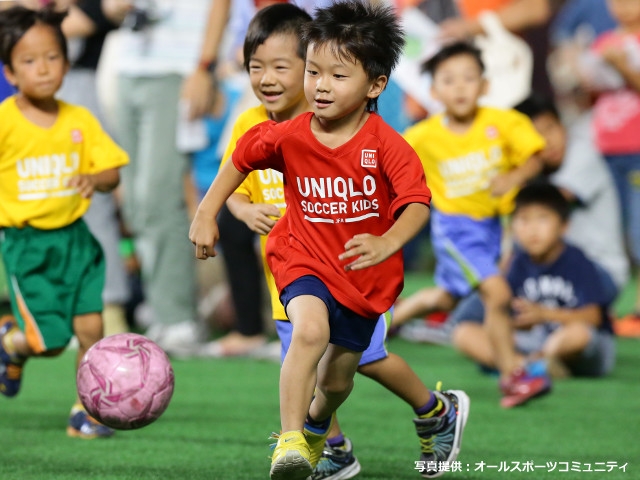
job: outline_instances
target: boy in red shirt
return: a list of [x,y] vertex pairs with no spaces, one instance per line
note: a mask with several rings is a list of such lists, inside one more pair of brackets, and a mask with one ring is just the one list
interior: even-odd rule
[[[283,173],[287,211],[271,231],[267,244],[267,258],[293,329],[291,344],[281,370],[280,391],[282,433],[272,456],[271,479],[308,477],[319,460],[336,409],[348,397],[361,354],[368,347],[378,317],[389,309],[403,288],[402,247],[428,222],[430,197],[419,158],[403,139],[376,114],[377,98],[383,90],[405,42],[392,9],[356,2],[340,2],[318,11],[314,21],[305,30],[306,54],[305,95],[313,110],[287,122],[265,122],[248,131],[239,141],[231,159],[220,172],[196,213],[190,234],[198,258],[214,257],[218,231],[215,218],[224,202],[251,170],[272,168]],[[457,421],[459,409],[465,418],[469,400],[463,392],[433,393],[434,434],[449,432],[455,445],[461,434],[461,422]]]

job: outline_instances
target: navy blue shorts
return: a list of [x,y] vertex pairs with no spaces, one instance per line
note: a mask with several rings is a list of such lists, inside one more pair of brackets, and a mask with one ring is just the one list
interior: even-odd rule
[[322,300],[326,305],[329,317],[330,333],[329,343],[341,346],[356,352],[363,352],[369,347],[377,322],[378,318],[366,318],[354,312],[337,302],[323,282],[315,276],[306,275],[297,279],[285,287],[281,293],[280,299],[286,310],[288,304],[293,298],[303,295],[312,295]]

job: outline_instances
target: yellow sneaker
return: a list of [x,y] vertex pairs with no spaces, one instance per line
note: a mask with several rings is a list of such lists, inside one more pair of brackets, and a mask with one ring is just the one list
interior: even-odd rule
[[291,431],[282,433],[278,437],[278,441],[273,452],[270,473],[271,480],[300,480],[305,479],[313,473],[313,468],[310,462],[310,449],[304,434],[299,431]]
[[322,456],[327,438],[335,419],[335,414],[333,414],[331,418],[330,424],[324,433],[319,433],[311,431],[305,423],[304,435],[309,446],[310,454],[309,460],[314,470]]

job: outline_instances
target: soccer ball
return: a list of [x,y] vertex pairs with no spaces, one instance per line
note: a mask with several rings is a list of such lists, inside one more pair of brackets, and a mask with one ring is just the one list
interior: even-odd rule
[[77,375],[77,390],[82,403],[89,414],[105,425],[115,429],[124,430],[141,428],[155,421],[166,410],[172,397],[174,386],[174,373],[167,354],[156,344],[144,336],[132,333],[123,333],[107,337],[94,344],[85,354],[78,368]]

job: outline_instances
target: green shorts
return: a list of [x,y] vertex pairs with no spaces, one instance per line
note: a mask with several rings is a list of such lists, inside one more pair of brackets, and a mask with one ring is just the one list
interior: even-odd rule
[[20,327],[25,333],[30,347],[37,353],[65,347],[73,336],[73,320],[75,316],[102,311],[102,292],[105,280],[105,263],[102,250],[82,219],[62,228],[51,230],[42,230],[27,226],[23,228],[5,228],[0,230],[0,251],[7,273],[12,309]]

